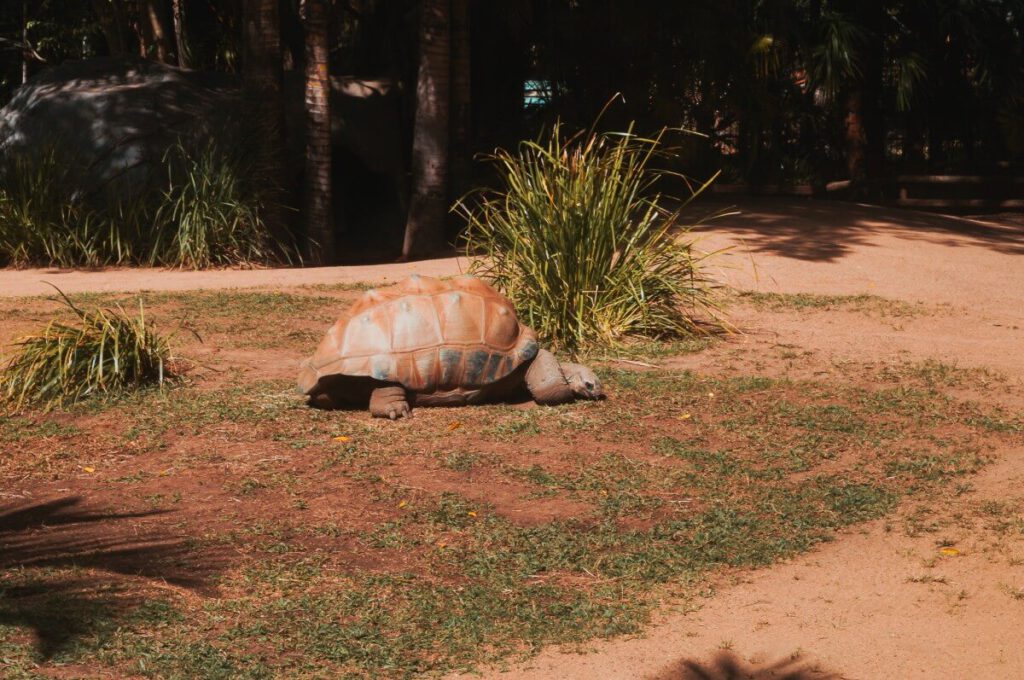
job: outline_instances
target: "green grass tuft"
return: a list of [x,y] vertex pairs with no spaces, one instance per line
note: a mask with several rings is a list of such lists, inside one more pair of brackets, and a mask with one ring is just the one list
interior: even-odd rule
[[704,258],[675,230],[679,210],[669,210],[655,185],[668,174],[652,168],[652,160],[665,152],[661,134],[648,140],[631,132],[565,136],[557,124],[545,140],[523,143],[515,153],[499,149],[491,158],[504,182],[500,190],[477,192],[455,206],[468,222],[466,238],[469,252],[482,256],[472,264],[472,271],[488,279],[513,301],[524,322],[537,330],[543,338],[559,349],[573,353],[590,346],[616,343],[629,334],[662,337],[696,334],[721,325],[717,318],[718,307],[713,292],[715,285],[703,270]]
[[[3,180],[0,190],[0,264],[19,266],[42,264],[70,267],[76,265],[93,267],[112,262],[120,262],[122,255],[129,251],[133,237],[125,229],[84,204],[81,196],[72,189],[75,183],[57,147],[40,150],[33,156],[18,156],[10,160],[1,173]],[[125,217],[139,206],[110,202],[109,211]],[[136,220],[122,220],[133,224]]]
[[21,338],[16,344],[17,350],[0,375],[0,398],[16,411],[30,405],[48,409],[73,403],[94,395],[120,393],[147,385],[161,385],[169,376],[166,365],[170,357],[169,340],[158,334],[146,320],[143,307],[140,300],[138,317],[132,317],[120,306],[114,309],[96,309],[86,313],[61,294],[65,303],[76,315],[78,322],[70,325],[53,319],[42,332]]
[[69,168],[75,166],[54,146],[27,156],[15,157],[0,170],[0,265],[27,266],[96,267],[114,264],[164,265],[191,268],[273,262],[290,259],[295,249],[273,237],[262,216],[269,199],[258,187],[245,142],[208,139],[186,144],[184,140],[171,147],[163,159],[168,183],[162,190],[155,186],[129,195],[110,191],[85,192]]
[[151,261],[187,268],[199,269],[220,265],[247,264],[274,260],[275,253],[269,231],[261,216],[263,199],[245,179],[254,173],[243,157],[226,155],[214,142],[209,142],[197,151],[191,151],[180,141],[169,153],[170,181],[157,210],[156,219],[163,227],[151,250]]

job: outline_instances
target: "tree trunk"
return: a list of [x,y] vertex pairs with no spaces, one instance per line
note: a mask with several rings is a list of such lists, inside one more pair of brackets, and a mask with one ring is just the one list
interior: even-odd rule
[[284,233],[283,216],[279,207],[278,188],[282,179],[283,135],[282,77],[278,4],[277,0],[244,0],[243,13],[243,91],[247,114],[248,136],[256,147],[257,166],[256,173],[268,202],[263,214],[270,231],[281,237]]
[[176,41],[176,48],[178,67],[187,69],[191,68],[191,56],[188,44],[187,32],[187,20],[185,12],[185,0],[172,0],[172,11],[174,30]]
[[450,79],[450,0],[421,0],[419,47],[419,61],[416,92],[416,108],[413,136],[412,181],[413,185],[402,255],[403,260],[422,257],[441,248],[444,244],[444,226],[447,213],[447,194]]
[[885,122],[882,108],[883,90],[883,63],[885,52],[885,29],[886,15],[883,3],[861,2],[852,7],[852,12],[859,26],[864,30],[866,38],[859,50],[860,74],[855,77],[847,94],[845,127],[847,146],[847,164],[851,182],[863,193],[865,180],[877,178],[885,171]]
[[845,118],[846,162],[849,179],[854,187],[861,185],[867,179],[866,154],[867,141],[863,117],[863,92],[858,89],[847,94],[846,101]]
[[278,5],[277,0],[244,0],[243,39],[243,83],[247,99],[256,106],[261,123],[272,129],[275,135],[280,132],[279,127],[281,112],[281,58]]
[[123,0],[92,0],[92,4],[99,21],[100,26],[108,45],[108,50],[111,56],[122,56],[128,52],[128,24],[123,5]]
[[172,51],[171,37],[165,21],[165,12],[166,8],[162,0],[144,0],[139,4],[140,15],[139,20],[140,34],[144,36],[147,43],[143,56],[148,57],[154,56],[161,63],[170,63],[170,55]]
[[306,146],[304,203],[310,258],[313,264],[322,265],[331,264],[335,257],[335,246],[331,188],[331,136],[329,62],[329,28],[327,0],[303,0],[306,49],[306,75],[305,96],[306,118]]
[[909,110],[904,114],[905,128],[903,148],[903,162],[911,172],[924,172],[925,168],[925,142],[921,114],[915,110]]
[[22,5],[22,29],[21,33],[22,45],[21,84],[25,84],[28,78],[28,63],[29,59],[28,38],[28,7],[27,0],[23,0]]
[[448,198],[459,198],[470,189],[472,173],[471,123],[472,119],[471,100],[471,53],[469,0],[452,0],[451,9],[451,125],[450,163],[452,195]]

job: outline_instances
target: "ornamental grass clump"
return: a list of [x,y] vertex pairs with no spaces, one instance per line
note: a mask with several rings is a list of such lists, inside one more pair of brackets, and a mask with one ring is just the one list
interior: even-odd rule
[[705,255],[698,254],[676,223],[685,202],[666,198],[656,190],[659,182],[680,176],[652,167],[654,159],[669,156],[662,142],[665,131],[651,139],[627,133],[590,133],[566,137],[557,123],[545,140],[522,143],[516,153],[500,149],[489,159],[496,165],[502,184],[499,189],[475,192],[457,203],[455,208],[467,219],[466,243],[474,259],[470,270],[490,281],[513,301],[522,319],[558,349],[574,354],[596,345],[613,345],[633,335],[660,337],[691,335],[722,328],[713,291],[716,286],[703,270]]
[[171,355],[169,340],[156,332],[146,320],[141,299],[137,316],[131,316],[121,307],[83,311],[61,293],[62,300],[78,319],[71,324],[53,320],[41,332],[23,337],[15,343],[16,351],[0,374],[0,398],[13,411],[29,407],[39,407],[46,410],[71,404],[92,396],[118,394],[152,385],[162,385],[170,376],[167,365]]
[[165,152],[161,172],[166,173],[166,186],[144,185],[134,193],[109,190],[82,190],[82,180],[69,169],[75,165],[57,145],[29,154],[17,155],[0,166],[0,265],[26,266],[97,267],[114,264],[160,265],[196,269],[224,266],[243,266],[292,260],[295,248],[284,235],[273,235],[264,216],[271,205],[273,192],[263,189],[245,140],[219,139],[180,140]]
[[286,260],[290,251],[281,244],[276,244],[262,216],[266,200],[254,187],[254,170],[243,152],[227,153],[218,144],[211,141],[197,150],[190,150],[181,142],[171,149],[166,160],[170,176],[169,187],[163,194],[156,212],[156,223],[160,225],[150,256],[150,262],[192,269],[249,264],[274,261],[283,253]]
[[130,250],[131,236],[99,212],[89,207],[79,193],[71,189],[76,183],[57,147],[53,146],[31,155],[20,155],[13,158],[0,172],[0,265],[26,266],[37,264],[65,267],[83,266],[96,267],[112,261],[117,262]]

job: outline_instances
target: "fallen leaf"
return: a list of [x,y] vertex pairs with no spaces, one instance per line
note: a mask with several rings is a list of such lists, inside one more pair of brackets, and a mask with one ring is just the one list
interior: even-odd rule
[[347,442],[351,440],[352,439],[348,436],[342,435],[341,436],[337,436],[333,438],[333,441],[338,442]]
[[454,421],[447,426],[447,430],[449,431],[453,431],[462,427],[462,423],[458,421]]
[[948,556],[958,556],[962,553],[958,548],[952,547],[946,546],[948,547],[942,547],[939,551],[941,555]]
[[93,467],[82,467],[83,471],[87,473],[93,473],[95,472],[95,468]]

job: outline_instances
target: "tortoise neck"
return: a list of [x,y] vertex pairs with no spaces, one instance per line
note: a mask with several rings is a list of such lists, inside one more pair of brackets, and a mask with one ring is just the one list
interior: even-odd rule
[[526,386],[537,403],[549,405],[565,403],[574,400],[573,391],[567,382],[557,359],[548,350],[540,350],[536,357],[528,367],[525,378]]

